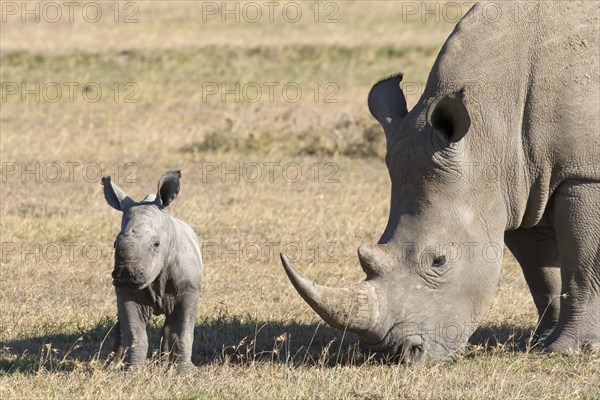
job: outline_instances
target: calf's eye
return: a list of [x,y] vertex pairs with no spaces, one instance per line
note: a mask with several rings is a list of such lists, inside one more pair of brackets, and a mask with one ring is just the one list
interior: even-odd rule
[[444,266],[446,262],[446,257],[444,256],[440,256],[438,257],[437,257],[433,260],[432,267],[438,268]]

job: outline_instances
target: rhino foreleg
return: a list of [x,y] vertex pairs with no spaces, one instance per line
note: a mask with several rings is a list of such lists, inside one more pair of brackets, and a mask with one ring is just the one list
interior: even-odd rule
[[165,323],[162,329],[161,342],[161,357],[163,357],[170,354],[172,350],[170,341],[171,331],[171,322],[172,324],[171,318],[167,317],[165,320]]
[[127,367],[132,366],[142,366],[146,360],[148,349],[148,340],[146,328],[147,322],[151,314],[151,308],[138,304],[130,293],[126,291],[117,291],[117,298],[118,317],[122,339],[122,346],[125,353],[125,363]]
[[544,343],[549,351],[574,351],[584,348],[600,349],[600,183],[579,181],[563,183],[556,191],[551,209],[553,222],[556,232],[561,265],[562,291],[559,320],[556,328]]
[[120,322],[118,318],[113,329],[113,343],[112,352],[114,355],[114,360],[118,362],[122,359],[124,354],[124,350],[121,330],[120,327]]
[[542,228],[521,229],[505,233],[505,242],[521,266],[524,276],[532,295],[538,314],[538,322],[535,330],[532,334],[522,338],[517,347],[524,350],[529,346],[534,345],[540,340],[544,339],[553,331],[557,324],[560,310],[561,278],[558,250],[555,233],[553,227]]
[[181,303],[177,304],[173,313],[167,318],[170,322],[167,338],[168,349],[170,353],[170,360],[177,365],[177,370],[182,371],[194,368],[191,360],[195,322],[199,299],[199,295],[195,294],[187,297]]

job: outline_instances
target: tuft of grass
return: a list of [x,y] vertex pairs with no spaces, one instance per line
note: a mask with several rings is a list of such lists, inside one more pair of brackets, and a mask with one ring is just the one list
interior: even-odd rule
[[[321,158],[342,156],[354,159],[385,158],[385,140],[381,127],[370,119],[366,120],[353,120],[343,116],[328,131],[312,130],[305,130],[294,136],[290,137],[277,131],[276,126],[263,131],[253,131],[243,135],[232,121],[228,120],[224,129],[208,133],[201,140],[182,146],[179,150],[184,153],[200,156],[211,154],[234,153],[247,155],[254,154],[266,155],[276,152],[281,155],[293,157],[304,156]],[[283,126],[290,122],[284,117],[279,120]]]

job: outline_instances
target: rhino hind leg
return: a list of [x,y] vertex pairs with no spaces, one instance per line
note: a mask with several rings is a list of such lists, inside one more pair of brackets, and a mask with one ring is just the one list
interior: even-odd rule
[[600,350],[600,187],[600,183],[577,181],[563,183],[557,190],[551,206],[551,217],[556,230],[556,234],[560,256],[562,283],[560,313],[557,326],[545,342],[546,349],[550,351],[569,352],[587,349]]
[[552,227],[540,228],[522,229],[506,232],[505,237],[506,244],[521,266],[524,276],[532,295],[538,314],[538,322],[534,331],[522,338],[517,345],[517,349],[524,350],[536,345],[550,335],[556,326],[558,321],[560,309],[561,279],[558,251],[555,233]]

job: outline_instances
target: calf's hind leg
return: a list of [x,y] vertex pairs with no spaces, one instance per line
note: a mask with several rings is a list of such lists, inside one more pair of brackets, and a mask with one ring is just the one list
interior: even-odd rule
[[560,314],[556,328],[545,342],[545,347],[551,351],[576,351],[582,348],[600,349],[600,184],[581,181],[563,183],[556,191],[550,208],[551,216],[556,232],[561,266],[562,294],[560,301]]

